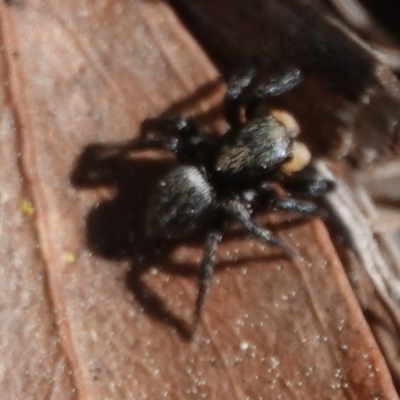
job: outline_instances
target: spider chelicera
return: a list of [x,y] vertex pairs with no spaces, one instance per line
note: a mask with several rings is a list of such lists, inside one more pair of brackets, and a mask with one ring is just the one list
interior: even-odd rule
[[[248,234],[267,244],[280,247],[293,256],[293,252],[269,230],[255,223],[251,218],[254,209],[287,210],[306,215],[316,214],[319,208],[312,200],[331,190],[334,185],[332,181],[319,177],[312,165],[311,156],[306,146],[297,140],[299,127],[295,119],[288,113],[280,110],[261,110],[262,100],[288,92],[302,81],[300,70],[292,70],[264,82],[257,82],[255,69],[248,69],[244,73],[233,76],[229,83],[224,105],[226,119],[230,126],[224,135],[210,139],[202,134],[191,119],[183,117],[164,119],[151,119],[144,121],[138,146],[144,148],[167,149],[174,153],[179,163],[158,182],[150,198],[146,214],[146,234],[168,240],[182,239],[208,222],[209,229],[205,240],[204,253],[199,273],[199,288],[194,317],[194,330],[198,324],[215,265],[215,251],[222,238],[227,222],[231,219],[238,221]],[[296,199],[293,194],[311,200]]]

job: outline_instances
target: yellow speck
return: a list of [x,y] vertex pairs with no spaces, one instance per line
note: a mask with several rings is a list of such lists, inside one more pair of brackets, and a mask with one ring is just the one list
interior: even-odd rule
[[73,263],[75,260],[75,256],[74,254],[70,252],[67,252],[63,254],[62,259],[68,263]]
[[28,216],[32,216],[34,214],[35,210],[31,202],[27,201],[28,200],[23,200],[20,205],[20,207],[23,213]]

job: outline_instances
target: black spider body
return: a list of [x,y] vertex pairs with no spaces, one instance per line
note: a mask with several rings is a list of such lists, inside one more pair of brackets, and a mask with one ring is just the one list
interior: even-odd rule
[[172,169],[165,177],[159,181],[152,195],[147,212],[146,230],[149,235],[162,237],[170,239],[177,239],[182,238],[190,234],[201,226],[201,222],[211,215],[215,210],[216,193],[204,174],[197,167],[188,165],[182,165]]
[[[166,239],[180,239],[194,232],[206,223],[209,225],[199,277],[199,292],[196,305],[195,327],[199,319],[214,268],[216,247],[222,238],[227,221],[231,219],[239,221],[247,233],[268,244],[281,247],[293,255],[290,249],[269,230],[256,224],[250,217],[255,208],[288,210],[308,215],[313,214],[318,210],[313,201],[305,201],[293,198],[291,194],[299,194],[310,198],[320,196],[333,188],[333,182],[318,177],[310,162],[310,156],[306,147],[296,140],[299,130],[293,116],[278,110],[272,110],[261,116],[254,112],[255,106],[260,99],[282,94],[300,82],[298,70],[271,80],[272,84],[264,83],[252,89],[254,75],[232,77],[225,101],[226,118],[231,126],[222,137],[211,139],[204,137],[192,120],[185,118],[146,120],[143,125],[143,134],[139,143],[144,148],[166,148],[174,153],[179,163],[159,181],[151,196],[146,213],[146,234]],[[286,191],[287,195],[283,196],[276,191],[276,184]],[[242,122],[240,115],[244,108],[246,120]]]
[[214,169],[214,173],[222,179],[236,184],[239,182],[249,185],[258,180],[266,177],[276,170],[279,165],[292,157],[290,146],[292,141],[284,126],[277,121],[272,115],[268,115],[263,118],[257,119],[243,125],[238,130],[227,135],[227,143],[223,143],[216,155]]
[[284,162],[292,157],[290,146],[292,140],[288,135],[284,127],[270,115],[243,125],[235,132],[230,132],[217,143],[207,143],[209,147],[206,160],[198,160],[201,165],[180,165],[174,168],[159,181],[151,197],[147,213],[147,234],[172,239],[182,238],[199,228],[203,221],[218,210],[218,205],[238,190],[238,188],[245,189],[252,186],[255,180],[266,179]]

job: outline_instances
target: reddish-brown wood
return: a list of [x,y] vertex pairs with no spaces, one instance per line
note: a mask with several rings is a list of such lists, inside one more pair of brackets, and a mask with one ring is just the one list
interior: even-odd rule
[[151,247],[142,237],[141,224],[148,190],[172,160],[159,152],[134,153],[122,161],[107,157],[102,161],[87,159],[89,145],[108,147],[138,136],[141,120],[172,109],[202,114],[208,127],[221,125],[214,117],[224,92],[217,70],[165,2],[127,1],[84,2],[28,0],[0,4],[1,51],[0,55],[2,122],[1,126],[0,217],[0,398],[5,399],[162,399],[235,399],[397,399],[387,367],[362,313],[326,229],[319,219],[301,223],[286,216],[267,216],[267,221],[300,255],[289,261],[280,251],[267,247],[235,230],[229,233],[218,250],[218,265],[197,336],[193,341],[184,340],[184,328],[191,320],[196,294],[196,268],[201,258],[202,238],[160,248]]

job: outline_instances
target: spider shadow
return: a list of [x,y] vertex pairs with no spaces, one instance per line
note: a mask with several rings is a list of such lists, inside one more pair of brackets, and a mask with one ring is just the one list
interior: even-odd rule
[[[121,146],[93,144],[84,149],[71,176],[72,184],[78,188],[107,188],[115,193],[115,196],[103,201],[89,212],[86,218],[86,235],[88,247],[95,253],[105,258],[118,261],[129,260],[131,265],[125,283],[138,302],[149,316],[174,328],[184,340],[191,340],[193,333],[193,326],[168,308],[162,299],[146,282],[144,278],[150,267],[156,265],[157,269],[175,276],[198,277],[198,265],[172,262],[171,256],[175,243],[154,240],[145,235],[145,216],[143,212],[146,208],[149,196],[156,183],[174,164],[172,159],[156,160],[141,156],[139,149],[136,157],[120,157]],[[182,242],[185,246],[202,247],[206,232],[209,227],[205,226],[200,232],[196,232],[196,237],[189,237]],[[246,260],[245,256],[233,262],[217,264],[216,271],[229,267],[241,267]],[[226,232],[224,238],[228,240],[245,234],[240,230]],[[282,258],[278,255],[267,258],[262,256],[263,261],[272,262],[274,258]],[[257,257],[251,257],[252,262]]]

